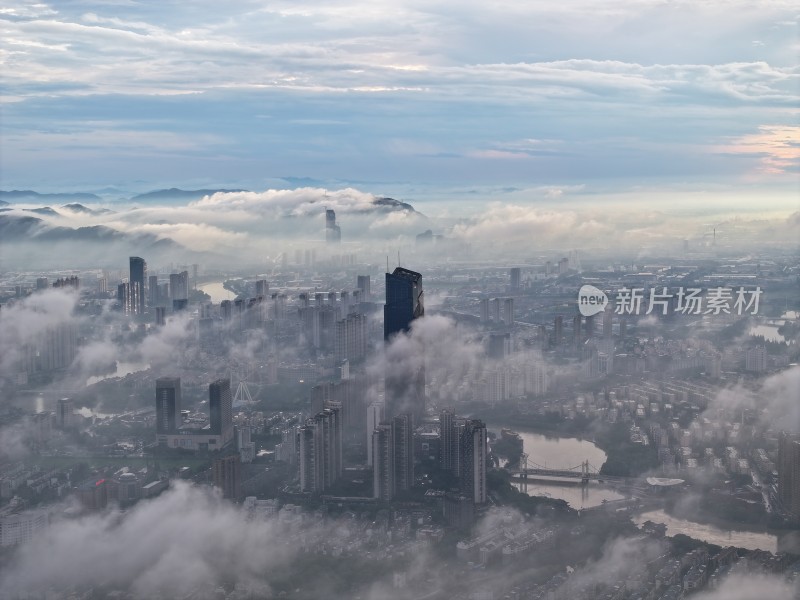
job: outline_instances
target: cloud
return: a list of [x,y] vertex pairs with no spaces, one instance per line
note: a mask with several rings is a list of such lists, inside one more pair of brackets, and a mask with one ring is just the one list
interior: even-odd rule
[[794,600],[800,591],[797,583],[793,585],[787,581],[765,575],[754,574],[734,575],[724,579],[719,587],[712,591],[701,592],[694,597],[698,600],[751,600],[761,598],[769,598],[773,600]]
[[[265,182],[265,173],[380,181],[532,183],[562,177],[570,185],[589,178],[668,176],[722,179],[740,175],[743,158],[708,153],[706,147],[746,135],[762,124],[792,125],[775,110],[797,105],[797,67],[791,30],[773,25],[794,20],[797,12],[786,1],[751,4],[642,2],[578,3],[456,3],[448,2],[307,2],[301,6],[207,5],[199,12],[175,3],[155,14],[145,3],[60,3],[52,6],[14,2],[3,11],[5,122],[3,170],[15,180],[41,182],[41,160],[51,165],[46,180],[139,179],[227,181]],[[514,148],[515,140],[558,141],[557,147],[528,144]],[[271,119],[259,119],[268,105]]]
[[778,373],[770,375],[758,384],[754,389],[740,384],[720,390],[708,405],[704,415],[713,418],[719,410],[734,414],[744,409],[754,410],[758,412],[760,424],[776,429],[800,432],[800,382],[800,366],[795,365]]
[[334,209],[337,213],[361,213],[374,211],[376,196],[352,188],[330,191],[319,188],[302,188],[291,190],[268,190],[264,192],[242,192],[216,193],[191,204],[192,207],[220,209],[241,210],[250,214],[288,216],[296,217],[323,214],[326,208]]
[[613,228],[589,211],[581,213],[573,210],[560,210],[513,204],[493,203],[484,213],[465,223],[456,225],[453,230],[454,237],[470,242],[475,242],[526,245],[539,248],[546,246],[573,244],[580,241],[588,242],[612,237]]
[[105,223],[108,226],[129,233],[136,234],[141,233],[152,234],[161,239],[167,239],[175,241],[191,251],[206,252],[233,252],[242,248],[248,244],[248,237],[246,233],[227,230],[217,226],[206,223],[150,223],[132,226],[122,221],[113,221]]
[[786,126],[765,125],[758,128],[760,133],[746,135],[732,141],[718,150],[735,155],[755,155],[760,156],[761,170],[769,174],[797,173],[800,169],[800,127]]
[[3,306],[0,312],[0,376],[11,377],[19,367],[19,362],[23,359],[26,346],[38,340],[41,336],[57,327],[74,323],[74,312],[79,295],[70,288],[48,288],[11,305]]
[[[385,377],[393,381],[413,381],[424,367],[427,386],[429,405],[452,406],[468,391],[472,378],[481,373],[487,362],[484,347],[480,336],[476,331],[460,326],[451,318],[439,315],[432,315],[413,320],[409,333],[396,335],[381,354],[373,355],[367,366],[367,370],[377,381]],[[412,402],[410,397],[397,400],[399,404]],[[409,387],[408,394],[414,393]]]
[[277,529],[277,522],[246,521],[239,509],[210,491],[178,481],[173,483],[173,488],[154,500],[140,503],[125,515],[112,512],[91,515],[75,520],[57,522],[40,537],[21,547],[6,570],[0,589],[3,596],[32,591],[81,589],[91,586],[130,590],[136,598],[173,597],[217,586],[230,580],[268,594],[268,573],[286,565],[294,555],[290,548],[273,542]]

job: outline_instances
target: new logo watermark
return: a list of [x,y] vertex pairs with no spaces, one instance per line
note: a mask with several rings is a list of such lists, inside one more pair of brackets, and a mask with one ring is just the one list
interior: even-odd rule
[[[658,314],[717,315],[721,314],[754,315],[758,314],[760,299],[763,292],[759,286],[751,289],[741,287],[737,289],[721,287],[707,289],[679,287],[674,293],[668,287],[652,288],[620,288],[614,295],[614,313],[620,315]],[[581,315],[587,317],[603,312],[609,303],[609,299],[605,292],[592,285],[585,285],[580,288],[578,295],[578,307]]]
[[588,317],[603,312],[609,301],[607,296],[603,291],[592,285],[585,285],[580,288],[578,296],[578,307],[581,315]]

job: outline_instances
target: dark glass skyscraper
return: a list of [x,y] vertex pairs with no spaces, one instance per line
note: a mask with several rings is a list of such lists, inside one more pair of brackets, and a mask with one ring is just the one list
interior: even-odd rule
[[209,404],[211,433],[222,435],[224,440],[231,437],[225,434],[233,428],[232,417],[232,397],[229,379],[221,379],[214,382],[209,385]]
[[138,315],[143,315],[145,312],[146,301],[145,290],[145,283],[147,276],[147,266],[145,260],[139,257],[130,257],[129,261],[130,271],[130,278],[131,312]]
[[384,336],[385,340],[402,331],[407,332],[413,320],[424,315],[423,291],[421,274],[398,266],[392,274],[386,273],[386,303],[384,309]]
[[[408,331],[413,320],[424,316],[422,277],[420,273],[397,267],[392,274],[386,273],[386,303],[384,309],[384,335],[386,342],[399,333]],[[412,413],[415,423],[422,423],[425,415],[425,378],[424,357],[420,356],[418,365],[405,370],[397,370],[390,364],[387,368],[385,382],[386,416],[387,420],[402,413]]]
[[178,430],[182,423],[181,416],[181,385],[180,378],[167,377],[156,379],[156,431],[160,434],[168,434],[173,433]]

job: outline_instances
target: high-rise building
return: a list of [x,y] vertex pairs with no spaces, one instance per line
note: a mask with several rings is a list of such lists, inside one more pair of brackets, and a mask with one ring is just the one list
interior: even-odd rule
[[180,378],[168,377],[166,378],[160,378],[156,380],[156,430],[158,434],[170,434],[176,432],[182,424],[181,409],[181,389]]
[[765,372],[767,368],[767,355],[765,346],[762,345],[749,348],[745,351],[745,370],[752,372]]
[[188,300],[189,294],[189,285],[188,287],[189,277],[187,271],[181,271],[183,272],[170,274],[169,280],[170,296],[170,300]]
[[462,494],[472,499],[475,504],[481,504],[487,501],[486,473],[487,467],[487,432],[485,424],[479,420],[467,420],[461,434],[460,453],[460,481]]
[[369,302],[371,299],[371,294],[370,275],[357,275],[357,288],[360,293],[359,295],[362,302]]
[[778,495],[784,507],[796,520],[800,521],[800,435],[794,435],[782,431],[779,437],[779,445],[777,469],[778,473]]
[[336,223],[336,217],[334,209],[326,209],[326,225],[325,234],[326,242],[331,243],[339,243],[341,240],[341,229]]
[[222,435],[223,445],[232,439],[233,435],[232,404],[232,397],[230,383],[230,379],[221,379],[214,382],[209,385],[209,400],[210,420],[211,434]]
[[391,422],[393,447],[395,492],[407,491],[413,487],[415,479],[414,466],[414,416],[408,412],[393,417]]
[[20,348],[22,356],[22,363],[19,369],[30,375],[45,373],[65,369],[71,365],[77,354],[77,348],[78,328],[75,322],[71,321],[47,326],[37,335],[33,335],[31,340]]
[[[391,274],[386,273],[386,304],[384,308],[384,339],[388,341],[396,334],[408,331],[414,320],[424,316],[422,277],[419,273],[399,267]],[[411,412],[417,422],[421,422],[425,414],[425,366],[421,364],[413,373],[394,371],[390,365],[387,369],[385,381],[386,418],[389,419],[401,413]]]
[[489,298],[482,298],[480,301],[480,322],[485,324],[489,322]]
[[395,334],[408,331],[413,320],[423,316],[424,312],[422,277],[420,273],[397,267],[392,274],[386,273],[386,303],[384,309],[384,339],[388,340]]
[[269,283],[265,280],[257,280],[255,283],[255,292],[257,297],[260,296],[266,298],[269,294]]
[[500,298],[495,298],[491,300],[490,309],[491,307],[490,314],[491,319],[495,324],[499,324],[501,320]]
[[239,453],[219,458],[215,458],[212,463],[212,469],[213,485],[221,489],[224,497],[236,501],[240,499],[242,495],[241,490],[241,461]]
[[160,306],[161,304],[160,290],[158,282],[158,275],[150,275],[148,278],[148,303],[151,308],[154,307]]
[[521,287],[521,270],[518,266],[510,269],[510,286],[511,290],[515,291],[519,291]]
[[281,433],[282,438],[281,443],[276,445],[276,459],[287,463],[293,466],[298,465],[299,449],[298,443],[299,439],[299,426],[295,426],[285,429]]
[[63,398],[58,400],[57,405],[56,421],[58,428],[67,429],[74,425],[73,411],[74,407],[73,401],[68,398]]
[[317,428],[314,420],[308,420],[304,425],[299,428],[299,478],[301,491],[314,493],[322,491],[321,474],[321,454],[320,441],[317,435]]
[[545,394],[549,391],[550,380],[549,375],[543,363],[533,362],[525,365],[523,375],[523,390],[525,394],[529,394],[535,396],[541,396]]
[[46,277],[41,277],[36,279],[36,289],[39,290],[47,289],[49,286],[48,278]]
[[132,302],[131,287],[130,282],[122,282],[117,287],[117,301],[121,310],[125,314],[132,314],[133,310]]
[[489,334],[488,353],[489,358],[502,361],[511,354],[511,334],[508,332],[493,332]]
[[299,430],[300,487],[302,492],[320,493],[328,489],[342,476],[342,427],[341,412],[339,408],[333,406],[326,409],[307,420]]
[[394,446],[392,438],[392,426],[384,422],[374,429],[371,438],[373,462],[373,497],[382,501],[387,502],[393,498],[395,493],[394,468]]
[[336,359],[340,361],[345,360],[356,362],[363,360],[366,356],[367,350],[367,320],[366,316],[359,313],[352,313],[343,319],[336,322]]
[[514,323],[514,298],[504,298],[503,301],[503,322],[506,327],[511,327]]
[[373,444],[372,446],[373,433],[384,420],[384,402],[376,401],[368,405],[366,410],[367,414],[367,426],[366,433],[367,437],[366,441],[367,451],[367,464],[371,466],[373,465]]
[[145,314],[146,300],[146,292],[145,283],[147,279],[147,266],[145,260],[139,257],[130,257],[129,261],[130,273],[129,281],[130,285],[131,302],[132,314],[141,315]]
[[445,409],[440,412],[439,424],[440,426],[440,467],[444,470],[453,472],[458,475],[457,467],[458,463],[459,435],[458,425],[455,413]]

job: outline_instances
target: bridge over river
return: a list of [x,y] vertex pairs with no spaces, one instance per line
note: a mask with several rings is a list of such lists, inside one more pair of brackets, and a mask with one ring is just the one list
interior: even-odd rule
[[537,464],[528,460],[528,455],[523,453],[520,460],[519,467],[515,468],[509,469],[512,477],[523,480],[527,480],[529,476],[541,476],[567,478],[580,479],[582,484],[587,484],[591,480],[595,480],[600,479],[600,475],[599,470],[591,465],[587,460],[578,465],[571,467],[549,467]]

